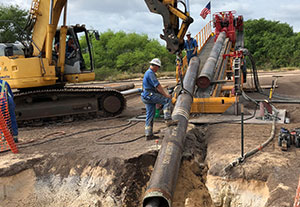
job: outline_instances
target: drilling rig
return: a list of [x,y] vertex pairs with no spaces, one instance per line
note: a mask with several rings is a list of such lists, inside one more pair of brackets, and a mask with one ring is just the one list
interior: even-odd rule
[[[248,55],[248,51],[244,47],[244,41],[243,16],[234,17],[235,11],[226,11],[224,12],[219,12],[214,14],[213,23],[214,29],[215,27],[214,35],[209,35],[204,46],[200,48],[199,55],[202,64],[199,67],[199,74],[196,81],[197,88],[193,96],[193,102],[191,110],[191,113],[222,113],[227,112],[232,113],[232,108],[238,101],[238,97],[241,93],[242,86],[246,81],[246,56]],[[180,85],[175,91],[173,102],[176,103],[176,98],[182,89]],[[187,67],[183,64],[182,68]]]
[[[244,49],[243,16],[234,17],[235,11],[215,12],[213,24],[215,28],[215,32],[213,36],[208,32],[207,25],[204,29],[205,36],[201,31],[196,37],[200,49],[198,57],[193,57],[188,66],[185,59],[177,64],[177,74],[186,76],[180,77],[180,81],[174,91],[172,100],[175,105],[172,115],[172,119],[178,121],[177,125],[168,129],[169,131],[164,138],[147,188],[144,196],[143,203],[143,207],[171,207],[184,147],[187,127],[189,118],[191,113],[221,113],[228,112],[232,107],[234,113],[238,113],[238,106],[239,96],[242,92],[243,84],[246,80],[246,71],[245,58],[248,54],[248,50]],[[179,70],[185,67],[188,68],[186,74]],[[205,37],[204,40],[199,37]]]

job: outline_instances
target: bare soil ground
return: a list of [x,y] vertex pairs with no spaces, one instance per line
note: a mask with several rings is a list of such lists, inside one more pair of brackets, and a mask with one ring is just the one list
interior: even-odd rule
[[[282,151],[278,144],[277,138],[279,133],[280,127],[284,127],[290,130],[300,126],[300,117],[299,104],[273,104],[279,109],[286,109],[291,120],[291,124],[276,124],[276,130],[275,137],[271,143],[265,148],[248,159],[243,163],[235,168],[230,172],[226,174],[223,170],[226,165],[233,161],[241,155],[241,126],[238,124],[221,124],[208,126],[206,135],[208,144],[206,160],[209,167],[208,175],[217,176],[221,181],[223,177],[227,180],[236,179],[243,181],[262,181],[267,189],[268,194],[262,193],[261,197],[265,197],[266,201],[264,205],[261,204],[249,203],[248,206],[292,206],[293,204],[298,182],[300,169],[299,161],[300,149],[293,146],[286,151]],[[299,85],[299,71],[291,71],[293,72],[264,73],[260,75],[260,79],[261,85],[270,85],[273,79],[272,75],[281,75],[277,82],[278,86],[275,90],[275,94],[280,94],[291,97],[295,100],[300,100]],[[271,131],[271,124],[246,124],[244,129],[245,137],[245,153],[257,147],[270,137]],[[226,194],[237,194],[234,196],[242,196],[232,189]],[[256,94],[248,94],[256,98],[267,98]],[[236,204],[234,205],[234,198],[230,206],[239,206]],[[251,191],[249,187],[248,196],[251,197],[249,192]]]
[[[119,206],[139,206],[149,179],[161,141],[146,141],[144,137],[144,122],[129,123],[128,119],[143,113],[144,106],[139,96],[127,96],[127,108],[122,115],[116,118],[102,118],[65,123],[48,124],[47,126],[20,128],[20,154],[14,154],[10,152],[0,153],[0,206]],[[300,104],[275,104],[276,108],[287,109],[291,123],[277,126],[275,139],[265,148],[225,175],[222,169],[240,155],[240,124],[223,124],[202,126],[196,129],[198,146],[201,150],[185,154],[174,198],[173,205],[179,207],[190,206],[292,206],[298,181],[300,169],[298,158],[300,154],[299,149],[292,146],[286,153],[277,146],[277,136],[281,126],[292,129],[300,126]],[[240,204],[235,199],[236,195],[244,198],[234,190],[218,189],[225,193],[216,197],[216,190],[218,185],[216,180],[224,180],[228,183],[232,180],[238,181],[240,185],[248,186],[249,191],[261,193],[258,197],[264,202],[257,204],[252,200],[253,204]],[[275,73],[283,76],[278,79],[276,93],[287,95],[300,100],[300,71]],[[252,149],[265,141],[270,136],[271,125],[264,125],[246,124],[245,129],[245,151]],[[271,85],[274,73],[261,73],[260,78],[261,85]],[[162,122],[155,122],[154,130],[163,138],[165,126]],[[160,81],[164,85],[172,85],[176,81],[168,79]],[[140,87],[141,80],[136,80],[136,87]],[[262,186],[260,191],[252,186],[254,186]],[[258,99],[258,94],[249,94]],[[246,187],[237,189],[247,191]],[[221,196],[223,201],[218,201]]]

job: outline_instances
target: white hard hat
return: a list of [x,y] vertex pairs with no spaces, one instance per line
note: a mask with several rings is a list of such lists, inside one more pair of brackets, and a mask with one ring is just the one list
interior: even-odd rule
[[187,35],[191,35],[191,32],[189,30],[186,35],[189,36]]
[[151,64],[161,67],[161,61],[157,58],[155,58],[151,60],[150,63]]

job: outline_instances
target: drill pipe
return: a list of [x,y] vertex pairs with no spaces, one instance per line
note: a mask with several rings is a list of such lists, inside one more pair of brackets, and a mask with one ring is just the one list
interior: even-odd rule
[[155,164],[143,201],[143,207],[171,207],[172,199],[176,184],[182,156],[185,140],[187,126],[192,102],[193,102],[193,95],[195,88],[196,80],[198,76],[198,71],[200,63],[200,59],[197,57],[193,57],[190,62],[189,67],[183,81],[184,90],[180,94],[177,99],[174,110],[172,114],[172,119],[178,121],[176,128],[169,128],[169,134],[166,134],[163,140],[162,145],[157,158]]
[[225,32],[221,32],[218,37],[218,38],[213,47],[210,54],[203,67],[199,77],[198,77],[196,82],[198,87],[203,89],[209,87],[210,84],[214,76],[216,64],[219,56],[226,37],[226,33]]

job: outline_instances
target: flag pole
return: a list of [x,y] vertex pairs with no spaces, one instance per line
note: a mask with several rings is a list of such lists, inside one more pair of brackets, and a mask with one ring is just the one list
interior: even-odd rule
[[212,16],[212,0],[210,2],[210,21],[211,29],[213,27]]

